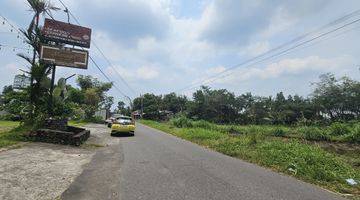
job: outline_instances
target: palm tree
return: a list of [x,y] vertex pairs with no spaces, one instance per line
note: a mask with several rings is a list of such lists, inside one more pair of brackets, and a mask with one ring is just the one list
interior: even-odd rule
[[19,54],[17,55],[26,60],[31,66],[27,73],[31,76],[30,95],[29,99],[30,101],[30,109],[29,118],[32,122],[34,115],[40,112],[40,107],[43,107],[44,101],[43,103],[44,97],[48,96],[48,84],[49,80],[47,76],[50,74],[51,70],[50,66],[40,62],[41,61],[36,62],[36,56],[40,54],[40,47],[43,41],[43,39],[39,27],[39,23],[40,15],[44,15],[47,14],[51,15],[51,11],[56,11],[60,8],[55,7],[47,0],[27,0],[31,10],[34,14],[32,19],[27,30],[21,30],[27,40],[26,42],[34,48],[33,57],[31,58],[23,54]]

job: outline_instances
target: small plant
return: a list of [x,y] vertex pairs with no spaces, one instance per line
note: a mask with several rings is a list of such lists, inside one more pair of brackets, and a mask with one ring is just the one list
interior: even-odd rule
[[175,127],[182,128],[189,128],[193,127],[192,121],[189,119],[183,116],[177,118],[173,118],[171,121],[171,124],[175,126]]
[[200,121],[195,121],[192,123],[194,127],[202,128],[207,129],[213,129],[214,125],[215,124],[211,124],[210,122],[203,120],[198,120]]
[[283,137],[287,134],[286,133],[283,129],[278,128],[276,129],[272,132],[273,137],[274,136],[279,137]]
[[329,128],[330,132],[331,135],[338,136],[346,135],[350,133],[351,131],[348,125],[344,124],[345,123],[335,122],[334,124],[333,122]]
[[347,141],[356,143],[360,143],[360,125],[356,125],[350,134],[347,135],[346,138]]
[[253,146],[259,143],[264,140],[264,135],[263,135],[259,133],[252,133],[254,134],[249,134],[249,145]]
[[320,129],[316,127],[305,127],[301,129],[303,137],[307,140],[312,140],[316,141],[329,140],[330,138],[327,132]]

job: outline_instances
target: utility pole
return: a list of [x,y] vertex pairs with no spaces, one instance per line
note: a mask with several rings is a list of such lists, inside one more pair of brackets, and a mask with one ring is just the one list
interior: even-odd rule
[[140,95],[141,101],[141,118],[143,118],[143,95],[142,94]]
[[55,76],[56,65],[54,64],[52,67],[52,74],[51,79],[50,92],[49,105],[48,111],[50,116],[54,115],[53,114],[53,92],[54,88]]

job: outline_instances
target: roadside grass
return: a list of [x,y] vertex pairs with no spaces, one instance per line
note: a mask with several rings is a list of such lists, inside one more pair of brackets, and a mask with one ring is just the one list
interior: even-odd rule
[[[265,126],[253,126],[217,125],[206,122],[197,122],[178,127],[173,122],[163,123],[147,120],[141,120],[141,123],[193,142],[206,147],[230,156],[239,158],[298,178],[305,181],[318,185],[343,194],[351,194],[356,198],[360,198],[360,185],[355,186],[351,186],[346,183],[346,179],[352,178],[360,182],[360,166],[358,166],[359,159],[358,148],[353,151],[339,153],[338,151],[325,148],[318,144],[319,139],[323,142],[329,142],[331,136],[325,136],[321,133],[312,130],[313,127],[306,128],[264,125]],[[345,142],[341,145],[347,145]]]
[[82,121],[76,121],[70,120],[69,122],[68,120],[68,125],[78,127],[82,127],[86,125],[87,123],[88,125],[88,122]]
[[23,134],[30,130],[30,127],[27,127],[22,125],[21,126],[19,122],[5,121],[0,121],[0,148],[1,148],[17,144],[17,143],[22,141],[26,141],[26,139]]
[[11,121],[0,121],[0,133],[6,131],[10,130],[18,126],[19,126],[20,123],[19,122]]

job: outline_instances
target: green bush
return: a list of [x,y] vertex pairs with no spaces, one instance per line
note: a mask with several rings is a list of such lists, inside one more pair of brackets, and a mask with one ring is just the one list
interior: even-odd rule
[[356,125],[352,131],[351,132],[351,133],[346,136],[346,140],[350,142],[359,143],[360,143],[360,125]]
[[316,127],[304,127],[300,129],[301,133],[306,140],[312,140],[316,141],[329,140],[330,138],[327,132]]
[[279,141],[266,141],[260,145],[258,150],[259,154],[258,161],[265,166],[275,167],[290,174],[289,167],[290,166],[296,170],[296,175],[306,180],[310,180],[316,182],[333,182],[337,184],[343,183],[345,177],[357,177],[357,172],[346,163],[332,154],[328,153],[321,148],[305,144],[295,141],[290,141],[286,143]]
[[329,128],[330,132],[331,135],[338,136],[346,135],[350,133],[351,131],[348,125],[343,123],[337,122],[334,123],[333,122]]
[[245,131],[240,128],[241,127],[235,126],[231,125],[233,126],[227,126],[225,127],[226,131],[224,132],[226,132],[233,135],[240,135],[245,133]]
[[96,116],[94,117],[92,117],[88,119],[81,120],[82,122],[91,123],[98,123],[99,124],[104,123],[104,119],[103,121],[102,117]]
[[180,117],[179,117],[171,119],[170,123],[174,126],[180,128],[189,128],[193,127],[192,120],[189,119],[183,116],[182,116]]
[[207,129],[215,129],[216,125],[204,120],[198,120],[200,121],[196,121],[192,122],[193,127],[195,127]]
[[283,137],[287,134],[286,133],[283,129],[277,128],[274,130],[273,129],[272,135],[278,137]]

